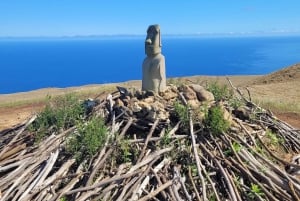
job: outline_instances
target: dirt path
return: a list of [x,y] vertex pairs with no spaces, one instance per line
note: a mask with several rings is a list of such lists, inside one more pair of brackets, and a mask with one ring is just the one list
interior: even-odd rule
[[298,129],[300,129],[300,114],[294,113],[279,113],[281,112],[277,113],[276,111],[275,115],[280,119],[283,121],[284,121],[294,127]]
[[36,114],[42,109],[43,105],[42,103],[37,103],[33,104],[29,104],[15,107],[1,107],[0,110],[0,130],[6,129],[24,122],[34,115],[35,114]]

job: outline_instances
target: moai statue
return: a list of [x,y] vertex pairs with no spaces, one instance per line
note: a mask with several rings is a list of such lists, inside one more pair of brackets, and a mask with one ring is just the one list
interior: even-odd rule
[[156,93],[163,92],[166,90],[166,81],[165,62],[165,58],[161,53],[161,40],[160,29],[159,25],[150,25],[147,30],[147,36],[145,42],[145,52],[147,56],[144,60],[142,66],[143,70],[142,85],[142,90],[145,91],[152,91]]

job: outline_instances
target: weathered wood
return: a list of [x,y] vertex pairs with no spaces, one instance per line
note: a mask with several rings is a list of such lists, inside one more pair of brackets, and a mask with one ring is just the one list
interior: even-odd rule
[[36,115],[32,117],[31,116],[31,120],[30,118],[27,122],[13,138],[3,149],[0,153],[0,161],[3,160],[4,157],[3,156],[4,152],[5,154],[9,148],[11,148],[12,145],[18,138],[23,132],[37,117]]
[[208,200],[207,196],[206,187],[205,179],[203,175],[202,174],[202,167],[200,159],[198,153],[197,149],[196,142],[194,134],[193,123],[191,116],[190,114],[189,121],[190,129],[190,133],[192,141],[192,143],[193,153],[196,161],[196,165],[199,177],[200,177],[202,189],[202,197],[203,201],[207,201]]
[[109,179],[106,179],[98,183],[88,187],[77,188],[79,189],[69,191],[63,194],[68,195],[80,192],[92,190],[94,189],[110,183],[113,182],[122,180],[133,176],[138,174],[142,172],[143,171],[140,170],[132,172],[119,176],[116,176]]
[[57,180],[62,177],[68,172],[70,167],[75,163],[75,159],[71,159],[67,161],[66,161],[56,173],[46,179],[45,181],[41,182],[34,187],[31,191],[30,193],[32,194],[37,193],[41,191],[45,188],[52,184],[53,183]]
[[59,151],[60,150],[56,150],[56,152],[52,153],[45,166],[44,167],[40,167],[42,168],[39,175],[38,176],[31,184],[22,195],[19,199],[20,200],[30,200],[31,198],[34,194],[30,193],[29,195],[29,192],[36,186],[38,186],[42,184],[49,173],[51,171],[54,164],[58,157]]
[[0,161],[7,158],[12,156],[20,151],[24,150],[26,148],[26,144],[24,143],[22,143],[22,144],[15,147],[14,147],[8,151],[4,152],[0,157]]
[[159,122],[159,119],[156,119],[150,130],[150,131],[147,136],[143,147],[139,157],[137,161],[137,162],[141,161],[141,160],[144,156],[149,140],[151,137],[156,127]]
[[171,180],[158,187],[158,188],[147,195],[139,199],[139,201],[146,201],[152,198],[165,189],[172,185],[174,181],[172,180]]

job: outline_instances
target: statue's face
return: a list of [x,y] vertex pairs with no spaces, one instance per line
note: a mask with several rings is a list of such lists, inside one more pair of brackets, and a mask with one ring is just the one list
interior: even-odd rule
[[158,25],[150,25],[148,28],[147,32],[147,36],[145,42],[145,51],[148,56],[152,56],[157,54],[160,53],[161,53],[160,34],[160,30]]

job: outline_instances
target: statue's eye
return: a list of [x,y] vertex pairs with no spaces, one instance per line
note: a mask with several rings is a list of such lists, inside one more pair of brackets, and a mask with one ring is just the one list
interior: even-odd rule
[[147,33],[147,38],[151,38],[149,39],[153,38],[154,34],[152,32],[148,32],[150,33]]
[[157,34],[158,33],[156,29],[154,28],[153,27],[151,31],[153,34]]
[[158,32],[154,27],[150,27],[147,32],[147,34],[153,34],[154,35],[158,33]]

